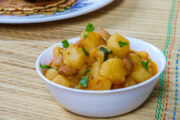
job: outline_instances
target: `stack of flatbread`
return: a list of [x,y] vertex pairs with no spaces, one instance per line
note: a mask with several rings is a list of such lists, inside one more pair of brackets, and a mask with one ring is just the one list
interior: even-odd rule
[[75,4],[76,0],[43,0],[36,2],[38,1],[31,2],[31,0],[0,0],[0,15],[15,15],[22,16],[36,14],[53,14],[59,11],[63,11],[69,8]]

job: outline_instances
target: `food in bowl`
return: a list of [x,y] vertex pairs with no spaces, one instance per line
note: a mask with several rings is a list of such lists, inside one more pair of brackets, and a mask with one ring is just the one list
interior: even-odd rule
[[51,81],[57,84],[72,88],[86,90],[109,90],[123,88],[135,85],[145,81],[156,75],[158,71],[156,63],[151,59],[150,60],[149,54],[145,51],[136,51],[130,49],[130,44],[129,40],[122,36],[117,33],[110,35],[106,30],[102,29],[98,32],[94,32],[94,26],[89,23],[86,28],[86,29],[82,34],[80,40],[74,44],[70,44],[67,40],[62,41],[63,47],[57,46],[53,48],[53,58],[48,65],[39,65],[43,71],[45,77]]
[[[125,37],[130,43],[130,47],[132,50],[139,51],[145,51],[149,54],[149,58],[151,58],[157,65],[158,71],[159,72],[149,79],[136,85],[133,85],[129,87],[119,88],[121,89],[107,90],[86,90],[76,89],[57,84],[52,81],[47,79],[44,74],[51,66],[48,64],[54,59],[53,54],[53,48],[56,46],[62,46],[60,47],[64,49],[62,43],[58,43],[50,47],[41,53],[41,54],[38,58],[36,64],[36,69],[41,78],[44,80],[47,86],[52,94],[59,103],[64,107],[70,111],[77,114],[90,117],[109,117],[121,115],[129,112],[135,109],[144,103],[150,95],[158,80],[161,74],[165,68],[166,63],[166,59],[164,55],[161,51],[161,50],[156,47],[153,45],[146,42],[145,41],[130,37]],[[104,31],[102,29],[100,33],[106,41],[111,35]],[[76,37],[68,40],[69,43],[75,43],[81,39],[80,37]],[[43,64],[41,66],[45,68],[47,69],[42,69],[39,64]],[[55,76],[57,72],[55,70],[54,75]],[[77,82],[79,86],[79,81],[77,81]],[[110,54],[108,57],[109,58]]]

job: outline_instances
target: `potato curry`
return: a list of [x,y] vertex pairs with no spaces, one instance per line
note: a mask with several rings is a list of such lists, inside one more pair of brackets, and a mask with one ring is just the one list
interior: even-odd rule
[[153,76],[158,72],[156,63],[150,59],[148,53],[145,51],[136,51],[130,49],[130,42],[125,38],[117,33],[111,35],[106,31],[104,29],[100,29],[99,32],[94,32],[94,27],[90,22],[81,36],[80,40],[74,44],[70,44],[67,40],[62,41],[62,47],[58,46],[53,48],[53,58],[49,65],[40,65],[44,72],[45,77],[50,80],[57,84],[72,88],[87,90],[106,90],[117,89],[131,86],[140,83],[149,79]]

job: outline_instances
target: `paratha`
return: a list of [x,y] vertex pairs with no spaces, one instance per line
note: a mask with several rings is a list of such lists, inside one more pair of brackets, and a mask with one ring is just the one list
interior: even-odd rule
[[30,2],[23,0],[0,0],[0,14],[12,15],[16,15],[21,16],[35,14],[52,14],[57,12],[58,11],[63,11],[72,6],[75,4],[76,0],[50,0],[39,2]]

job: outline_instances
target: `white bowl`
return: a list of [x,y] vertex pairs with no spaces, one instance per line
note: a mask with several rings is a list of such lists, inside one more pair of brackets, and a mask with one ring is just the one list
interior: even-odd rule
[[[70,111],[71,111],[80,115],[91,117],[109,117],[121,115],[129,112],[135,109],[145,102],[146,99],[148,98],[156,84],[161,74],[165,68],[166,63],[166,59],[163,53],[156,47],[151,44],[134,38],[126,37],[130,42],[131,49],[135,50],[140,51],[144,50],[148,52],[150,56],[150,58],[156,62],[158,67],[158,73],[150,79],[146,81],[136,85],[130,87],[113,90],[99,91],[91,91],[68,88],[54,83],[49,80],[43,75],[40,67],[40,63],[45,64],[49,64],[53,57],[52,51],[53,47],[57,45],[61,46],[63,44],[59,43],[47,49],[41,54],[37,60],[36,67],[37,72],[46,83],[49,89],[58,102]],[[81,38],[74,38],[69,40],[70,43],[74,43],[80,39]]]

